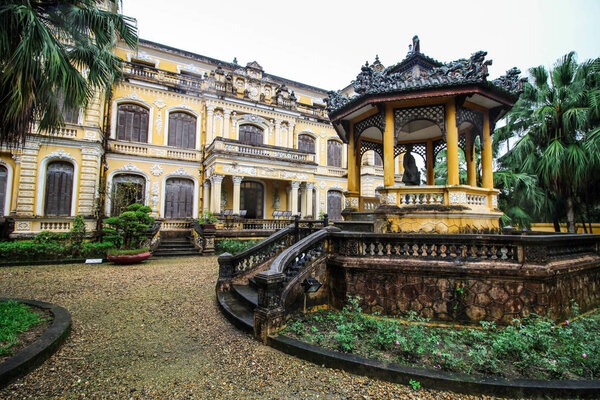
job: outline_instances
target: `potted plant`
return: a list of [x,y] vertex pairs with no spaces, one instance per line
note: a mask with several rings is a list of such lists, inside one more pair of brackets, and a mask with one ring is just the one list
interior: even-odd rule
[[198,222],[202,227],[204,229],[215,229],[215,225],[218,221],[218,218],[211,212],[205,212],[198,218]]
[[136,203],[129,206],[117,217],[113,217],[107,218],[104,222],[107,226],[102,229],[106,235],[103,239],[113,242],[116,248],[108,253],[108,259],[113,262],[124,264],[140,262],[150,257],[151,253],[148,247],[142,247],[143,243],[147,238],[147,232],[150,225],[154,222],[154,218],[150,217],[151,208]]

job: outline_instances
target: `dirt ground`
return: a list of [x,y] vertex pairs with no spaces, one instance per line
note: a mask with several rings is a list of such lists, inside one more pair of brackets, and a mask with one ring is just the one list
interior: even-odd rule
[[214,288],[218,272],[216,257],[187,257],[150,260],[143,264],[131,266],[118,266],[110,264],[12,267],[0,268],[0,296],[28,298],[54,303],[70,310],[73,320],[72,332],[62,348],[41,366],[23,378],[15,381],[0,391],[0,398],[7,399],[469,399],[477,397],[424,389],[415,390],[411,387],[375,380],[312,364],[262,345],[251,336],[238,330],[221,315],[216,303]]

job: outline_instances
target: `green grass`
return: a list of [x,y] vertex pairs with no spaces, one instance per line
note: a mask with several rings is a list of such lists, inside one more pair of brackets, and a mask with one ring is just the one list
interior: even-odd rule
[[0,302],[0,355],[12,354],[12,347],[20,343],[19,338],[20,334],[26,331],[31,327],[45,320],[38,314],[32,311],[30,306],[10,300],[12,301]]
[[363,314],[356,300],[352,300],[342,311],[324,310],[305,315],[298,314],[289,321],[283,332],[293,337],[334,351],[351,353],[388,362],[438,370],[480,375],[491,375],[514,378],[545,379],[599,379],[600,372],[600,311],[557,324],[547,318],[531,315],[522,320],[514,320],[511,326],[500,327],[491,322],[482,322],[479,327],[450,328],[437,326],[413,314],[403,321]]

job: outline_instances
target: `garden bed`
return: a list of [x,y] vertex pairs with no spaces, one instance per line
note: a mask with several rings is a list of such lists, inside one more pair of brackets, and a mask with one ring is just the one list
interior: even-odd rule
[[52,313],[48,310],[39,309],[11,300],[10,301],[0,302],[0,364],[37,340],[48,328],[52,321]]
[[517,321],[507,327],[498,327],[494,323],[484,322],[478,327],[457,327],[436,325],[413,315],[403,321],[362,314],[357,301],[352,300],[343,311],[323,310],[304,315],[299,313],[293,317],[282,332],[290,337],[337,352],[353,354],[390,363],[479,376],[494,376],[505,378],[584,380],[595,380],[600,374],[600,315],[598,311],[557,324],[547,319],[532,315],[527,320]]

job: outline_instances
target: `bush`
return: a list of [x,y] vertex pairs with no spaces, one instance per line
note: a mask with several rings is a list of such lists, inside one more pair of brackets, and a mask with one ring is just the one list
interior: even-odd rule
[[235,255],[240,253],[250,248],[260,242],[260,240],[246,240],[228,239],[224,239],[216,243],[216,254],[229,253]]
[[21,261],[44,260],[58,260],[71,258],[72,254],[72,248],[69,244],[58,242],[34,243],[36,242],[0,242],[0,260],[5,261]]
[[83,243],[81,253],[82,258],[106,258],[111,249],[115,249],[113,243],[109,242],[91,242],[87,243]]
[[135,203],[127,207],[126,210],[117,217],[112,217],[108,218],[103,222],[107,225],[103,230],[106,235],[104,239],[114,244],[116,248],[131,249],[137,249],[141,247],[143,241],[147,239],[147,232],[154,219],[148,215],[151,211],[150,207]]

